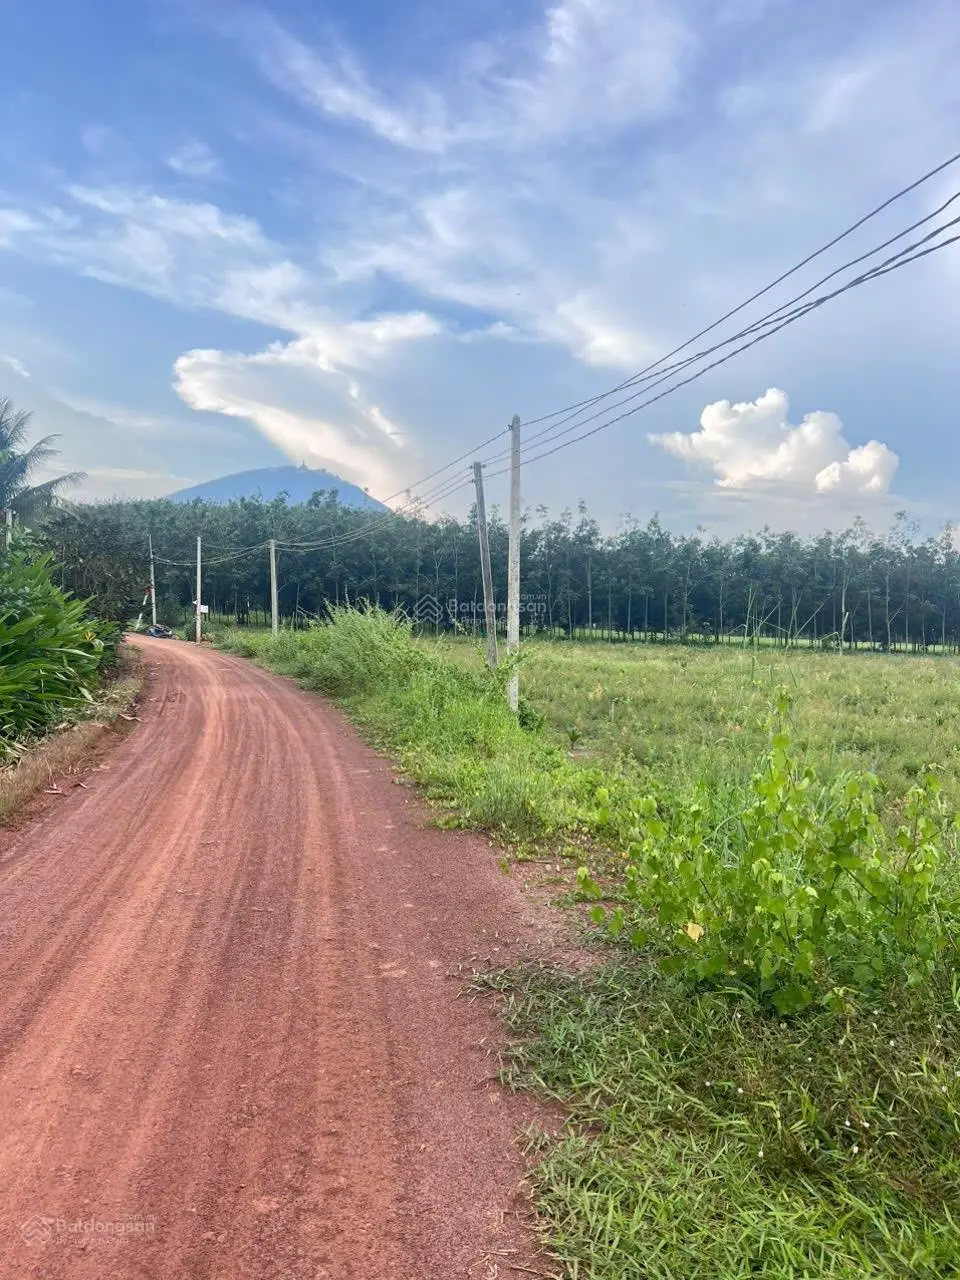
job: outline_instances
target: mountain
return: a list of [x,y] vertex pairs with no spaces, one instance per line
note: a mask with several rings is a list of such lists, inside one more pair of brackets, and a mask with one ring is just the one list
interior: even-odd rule
[[358,487],[325,470],[313,470],[303,466],[288,465],[242,472],[201,483],[176,492],[169,497],[175,502],[190,502],[196,499],[217,503],[225,503],[242,498],[260,497],[265,501],[270,501],[286,491],[288,504],[295,505],[308,501],[315,492],[336,490],[338,500],[343,506],[375,510],[388,510],[385,506]]

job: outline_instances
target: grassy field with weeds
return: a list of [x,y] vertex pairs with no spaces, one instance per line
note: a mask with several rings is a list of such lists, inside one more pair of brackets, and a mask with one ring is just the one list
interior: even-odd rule
[[[797,749],[817,762],[821,773],[835,775],[846,770],[872,770],[894,796],[904,794],[932,763],[942,766],[945,787],[960,802],[960,659],[945,657],[837,653],[701,646],[530,643],[524,646],[521,681],[524,698],[544,717],[549,738],[587,760],[656,777],[682,777],[713,781],[749,777],[765,744],[770,703],[780,685],[793,693],[792,726]],[[446,650],[458,664],[475,671],[484,659],[477,644],[462,640],[446,642]]]
[[329,625],[277,637],[233,632],[222,643],[339,700],[374,742],[391,751],[439,804],[443,819],[488,829],[513,848],[572,855],[568,892],[591,905],[597,965],[575,974],[537,967],[481,975],[477,985],[496,992],[513,1037],[504,1070],[510,1084],[563,1102],[571,1119],[560,1139],[531,1134],[536,1200],[555,1273],[579,1278],[934,1277],[960,1274],[960,962],[960,854],[958,850],[956,741],[959,664],[948,659],[531,645],[521,665],[524,711],[518,721],[504,707],[503,675],[486,672],[477,649],[462,642],[417,642],[407,626],[381,613],[340,610]]

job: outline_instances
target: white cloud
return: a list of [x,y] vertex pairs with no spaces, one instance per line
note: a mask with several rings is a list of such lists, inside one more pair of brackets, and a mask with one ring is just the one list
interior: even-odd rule
[[209,350],[188,351],[175,362],[175,391],[191,407],[250,420],[290,458],[341,472],[344,477],[383,492],[395,488],[406,432],[368,397],[356,375],[373,369],[403,344],[441,335],[443,329],[434,318],[422,312],[391,314],[345,324],[314,321],[308,334],[291,342],[273,342],[265,350],[250,355]]
[[754,402],[732,404],[724,399],[706,406],[701,413],[699,432],[651,434],[648,439],[682,460],[711,468],[718,488],[729,490],[769,489],[778,485],[795,493],[856,495],[866,497],[886,494],[899,461],[896,454],[875,439],[862,446],[853,448],[844,437],[842,425],[836,414],[820,411],[808,413],[796,427],[788,423],[788,396],[782,391],[771,387]]
[[[189,405],[251,422],[292,457],[307,456],[380,488],[428,444],[445,458],[462,449],[459,435],[519,411],[531,417],[620,380],[604,370],[634,370],[677,344],[952,147],[960,105],[960,83],[952,73],[960,46],[960,21],[900,16],[883,6],[857,29],[830,26],[800,42],[792,9],[755,0],[727,0],[718,8],[683,0],[543,0],[498,9],[489,40],[465,44],[453,20],[435,46],[397,47],[354,52],[322,32],[308,44],[270,18],[231,14],[231,33],[280,92],[259,98],[248,74],[239,139],[262,146],[271,176],[271,201],[237,171],[229,208],[138,188],[78,181],[53,203],[37,198],[0,211],[0,245],[188,307],[211,309],[267,326],[272,332],[248,351],[214,350],[216,329],[176,364],[176,390]],[[814,414],[763,437],[764,410],[754,416],[716,458],[700,433],[676,432],[670,450],[711,469],[715,500],[733,505],[765,484],[833,495],[883,493],[890,485],[895,455],[877,442],[852,449],[832,414]],[[889,348],[894,320],[878,338],[872,295],[859,292],[714,375],[698,402],[776,381],[814,397],[843,378],[842,363],[869,377]],[[953,296],[935,268],[889,277],[881,288],[896,324],[930,345]],[[611,479],[598,451],[585,448],[531,474],[563,502],[610,493]],[[212,154],[186,145],[167,159],[177,173],[205,169]],[[622,434],[618,439],[657,485],[670,464],[662,456],[636,457]],[[894,210],[898,226],[934,203],[932,188]],[[267,140],[249,121],[268,117],[277,127]],[[3,340],[41,368],[15,335]],[[664,403],[667,415],[686,413],[680,397]]]
[[328,352],[314,338],[291,344],[277,344],[254,356],[211,350],[193,350],[176,360],[174,388],[179,396],[192,408],[248,420],[291,459],[326,468],[382,493],[395,488],[403,433],[378,406],[368,400],[354,377],[331,365]]
[[[251,217],[225,212],[212,203],[183,201],[138,188],[120,186],[96,187],[74,184],[65,190],[69,205],[47,204],[33,211],[0,210],[0,243],[32,257],[53,261],[93,277],[187,305],[218,307],[268,324],[276,322],[277,306],[291,304],[287,293],[297,272]],[[258,306],[257,285],[263,273],[273,273],[272,288],[264,291],[263,307]],[[250,280],[246,295],[240,286],[240,280]]]
[[19,376],[24,379],[29,379],[31,375],[22,362],[15,356],[8,354],[0,355],[0,362],[5,364]]
[[886,494],[900,459],[886,445],[872,439],[866,445],[851,449],[845,459],[831,462],[817,474],[815,482],[817,490],[822,493],[863,494]]
[[11,247],[20,236],[33,231],[40,225],[36,218],[22,210],[10,208],[0,208],[0,247]]
[[664,0],[561,0],[545,9],[538,23],[512,40],[474,44],[462,49],[440,85],[406,84],[389,96],[375,86],[352,52],[335,43],[323,52],[305,44],[263,13],[233,26],[276,86],[329,118],[364,128],[378,140],[407,150],[441,154],[453,149],[480,148],[511,151],[611,130],[657,116],[672,107],[679,87],[682,62],[693,41],[691,30]]
[[209,146],[199,139],[192,139],[183,143],[168,156],[166,162],[169,168],[184,177],[197,178],[210,178],[218,175],[220,169],[219,160]]

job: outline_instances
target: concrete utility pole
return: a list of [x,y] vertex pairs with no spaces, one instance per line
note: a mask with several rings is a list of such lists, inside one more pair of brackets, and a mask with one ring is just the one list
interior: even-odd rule
[[271,611],[272,619],[272,632],[274,636],[278,635],[279,629],[278,596],[276,554],[276,539],[269,539],[270,568]]
[[[520,417],[515,415],[510,425],[511,439],[510,494],[507,620],[507,652],[516,653],[519,649],[520,560]],[[517,712],[519,704],[519,675],[515,671],[508,681],[508,700],[511,710]]]
[[150,563],[150,587],[151,609],[152,624],[154,628],[157,626],[157,610],[156,597],[155,576],[154,559],[152,543],[152,535],[148,535]]
[[13,509],[8,507],[5,511],[5,546],[8,551],[12,543],[13,515]]
[[498,661],[496,626],[496,614],[493,587],[481,462],[477,461],[473,464],[476,498],[476,506],[484,597],[484,607],[487,644],[487,659],[489,667],[496,668]]
[[197,644],[201,643],[201,538],[198,534],[197,541],[196,597],[195,638]]

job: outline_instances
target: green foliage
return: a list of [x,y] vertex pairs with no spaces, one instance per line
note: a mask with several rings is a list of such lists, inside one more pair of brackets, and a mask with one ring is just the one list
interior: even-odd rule
[[64,718],[69,711],[92,701],[91,690],[99,668],[114,657],[120,636],[114,625],[96,622],[88,617],[85,603],[66,596],[52,580],[50,555],[36,557],[25,544],[0,555],[0,756],[10,751],[14,744],[35,735]]
[[[721,816],[707,797],[667,810],[649,796],[638,810],[635,837],[627,848],[623,904],[604,916],[615,935],[626,930],[634,946],[654,945],[663,966],[697,981],[743,984],[781,1013],[795,1013],[817,999],[843,1003],[845,988],[867,993],[903,980],[914,987],[957,963],[953,937],[960,914],[956,867],[956,823],[949,822],[940,799],[940,781],[931,772],[905,796],[900,824],[891,833],[876,812],[877,779],[871,774],[841,775],[831,785],[822,784],[813,765],[798,760],[787,725],[791,696],[782,688],[777,696],[767,753],[740,801]],[[597,897],[603,892],[582,867],[580,889]]]
[[52,447],[57,436],[48,436],[28,446],[27,440],[31,414],[25,411],[15,409],[9,397],[0,397],[0,512],[12,509],[21,520],[32,517],[50,506],[55,496],[65,487],[82,479],[81,473],[72,473],[38,484],[32,484],[31,479],[39,467],[58,455],[58,450]]

